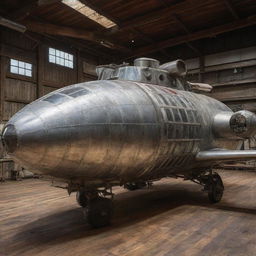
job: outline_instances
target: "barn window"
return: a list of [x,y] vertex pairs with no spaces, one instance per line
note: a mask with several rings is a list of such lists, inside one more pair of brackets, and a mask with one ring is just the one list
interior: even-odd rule
[[25,62],[13,59],[11,59],[10,62],[10,72],[14,74],[23,75],[23,76],[32,77],[32,64]]
[[52,63],[63,66],[74,69],[73,68],[74,56],[71,54],[53,48],[49,48],[49,62]]

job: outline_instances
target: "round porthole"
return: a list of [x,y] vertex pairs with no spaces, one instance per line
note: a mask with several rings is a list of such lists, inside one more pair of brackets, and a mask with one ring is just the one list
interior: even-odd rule
[[162,74],[159,75],[159,80],[162,81],[164,81],[164,75]]

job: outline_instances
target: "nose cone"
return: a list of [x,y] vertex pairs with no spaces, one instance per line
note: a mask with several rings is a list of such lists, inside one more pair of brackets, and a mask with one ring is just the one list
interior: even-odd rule
[[45,150],[45,147],[42,142],[45,137],[45,133],[42,121],[32,112],[27,109],[24,109],[11,118],[3,130],[2,135],[2,141],[3,147],[7,154],[11,155],[10,156],[24,167],[29,167],[33,168],[36,167],[39,161]]
[[2,136],[2,142],[5,149],[7,153],[12,153],[16,150],[18,141],[16,129],[14,125],[10,124],[4,128]]

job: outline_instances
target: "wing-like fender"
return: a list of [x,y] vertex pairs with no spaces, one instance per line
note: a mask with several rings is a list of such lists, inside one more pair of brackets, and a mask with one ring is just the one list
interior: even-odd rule
[[197,161],[205,161],[222,162],[234,160],[256,160],[256,150],[220,150],[222,149],[214,150],[216,149],[213,150],[201,151],[197,153],[196,158]]

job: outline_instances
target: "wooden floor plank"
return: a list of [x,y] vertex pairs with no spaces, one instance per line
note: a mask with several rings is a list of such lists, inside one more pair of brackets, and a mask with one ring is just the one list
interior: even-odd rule
[[256,249],[256,172],[221,171],[225,186],[225,193],[221,203],[213,205],[208,203],[207,194],[203,193],[198,185],[187,181],[169,179],[165,179],[155,183],[152,188],[129,192],[121,188],[114,188],[115,195],[114,202],[115,213],[112,226],[99,229],[93,229],[85,222],[83,210],[77,204],[75,200],[75,194],[68,196],[66,191],[52,187],[45,181],[32,179],[15,182],[10,181],[0,184],[0,255],[8,256],[17,255],[31,255],[92,256],[96,255],[109,256],[139,256],[143,255],[150,256],[178,256],[226,256],[255,255]]

